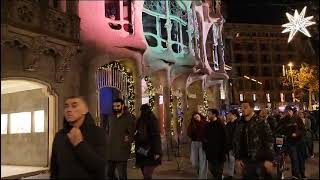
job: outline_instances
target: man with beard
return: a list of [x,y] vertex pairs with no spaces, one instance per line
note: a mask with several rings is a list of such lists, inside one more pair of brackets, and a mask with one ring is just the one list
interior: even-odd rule
[[206,157],[208,161],[209,169],[215,180],[216,179],[222,179],[224,160],[225,162],[226,148],[227,140],[225,127],[224,123],[220,120],[218,119],[219,113],[220,112],[216,109],[209,109],[208,114],[208,118],[210,122],[206,125],[205,131],[204,142],[204,148],[206,153]]
[[244,101],[241,106],[242,110],[243,116],[237,125],[236,130],[234,136],[233,144],[236,162],[236,172],[243,176],[244,179],[258,179],[262,177],[269,178],[272,172],[273,164],[272,162],[274,157],[273,138],[271,130],[268,124],[266,123],[255,114],[253,109],[254,105],[252,102]]
[[105,152],[107,148],[106,141],[106,132],[101,128],[96,126],[92,117],[88,111],[88,108],[83,98],[79,96],[74,96],[66,99],[64,106],[64,127],[56,135],[54,139],[50,164],[50,179],[77,179],[81,178],[88,179],[100,179],[104,178],[105,165],[106,161]]
[[133,140],[133,136],[135,131],[135,117],[128,112],[124,112],[124,101],[119,98],[113,101],[113,114],[102,121],[102,126],[106,129],[107,133],[107,143],[108,147],[107,154],[107,161],[108,159],[106,170],[106,175],[108,179],[116,179],[115,173],[116,168],[117,169],[118,175],[117,179],[127,179],[127,161],[130,155],[131,145]]

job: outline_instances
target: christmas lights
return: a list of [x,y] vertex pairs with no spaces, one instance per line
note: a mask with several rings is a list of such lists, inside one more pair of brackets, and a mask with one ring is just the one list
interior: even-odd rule
[[155,89],[151,81],[151,78],[147,76],[143,79],[145,79],[147,86],[147,92],[149,99],[149,104],[151,108],[152,111],[154,111],[155,107]]
[[113,62],[111,63],[103,66],[100,68],[112,68],[117,70],[123,73],[127,78],[127,90],[128,94],[126,94],[128,104],[129,112],[133,114],[135,110],[134,104],[135,100],[134,83],[133,76],[131,72],[118,62]]
[[311,36],[307,29],[305,28],[311,25],[315,24],[315,22],[310,21],[313,17],[314,16],[305,17],[306,7],[306,5],[301,12],[300,15],[297,10],[295,10],[294,15],[295,16],[293,16],[288,13],[286,13],[286,15],[289,21],[289,23],[284,24],[281,26],[286,28],[281,32],[284,33],[290,32],[288,40],[288,42],[290,42],[298,30],[304,34],[309,37],[311,37]]

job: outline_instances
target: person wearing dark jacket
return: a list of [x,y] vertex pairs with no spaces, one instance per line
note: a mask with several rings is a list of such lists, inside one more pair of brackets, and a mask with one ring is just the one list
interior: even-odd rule
[[136,132],[134,137],[135,141],[136,162],[136,166],[140,168],[143,175],[144,179],[152,179],[152,175],[154,170],[157,166],[161,164],[162,150],[161,145],[160,128],[159,121],[151,110],[150,105],[144,104],[140,107],[141,115],[137,122],[136,128]]
[[204,118],[200,113],[196,112],[194,112],[191,119],[187,130],[187,134],[191,139],[191,153],[190,158],[192,166],[192,167],[196,169],[198,176],[199,179],[206,179],[207,177],[207,162],[205,152],[203,148],[203,144],[204,138],[205,127],[207,123],[204,119]]
[[206,157],[208,161],[208,166],[211,173],[215,179],[222,179],[224,160],[225,162],[225,156],[227,151],[226,149],[227,139],[225,127],[224,123],[220,120],[218,118],[219,113],[217,109],[209,109],[208,114],[208,118],[210,121],[206,126],[205,130],[204,143],[205,144],[204,148],[206,153]]
[[287,148],[288,148],[290,160],[291,160],[292,179],[298,179],[305,178],[305,160],[307,156],[307,151],[306,145],[304,141],[304,137],[306,133],[306,130],[304,126],[303,122],[298,116],[294,115],[294,111],[295,111],[292,107],[288,106],[285,109],[286,113],[285,117],[281,119],[281,125],[279,125],[278,129],[276,132],[281,135],[285,135],[286,139],[285,143]]
[[243,176],[244,179],[258,179],[262,177],[271,178],[273,167],[274,151],[273,144],[274,140],[269,125],[262,120],[255,114],[253,109],[254,105],[253,103],[248,101],[244,101],[241,106],[243,116],[237,125],[233,141],[233,147],[235,155],[236,163],[236,172]]
[[117,169],[118,179],[127,179],[127,162],[129,158],[131,151],[131,144],[133,141],[133,137],[135,130],[135,117],[131,114],[129,112],[125,112],[125,108],[124,101],[118,98],[113,101],[113,114],[102,120],[101,126],[106,130],[107,134],[107,144],[109,148],[106,152],[107,156],[106,178],[111,179],[117,178],[115,173]]
[[259,117],[267,123],[268,123],[273,134],[274,136],[274,132],[276,129],[278,124],[277,123],[276,117],[275,119],[272,115],[271,117],[269,110],[266,108],[265,108],[261,110],[259,114]]
[[227,115],[227,122],[226,126],[227,138],[227,146],[226,144],[227,152],[227,169],[228,179],[232,179],[234,174],[235,168],[234,170],[235,164],[235,159],[232,144],[237,123],[238,123],[239,119],[238,120],[239,114],[239,113],[237,109],[232,109],[234,110],[230,110],[230,111]]
[[89,112],[86,104],[82,97],[77,97],[73,96],[66,99],[64,106],[64,127],[60,131],[56,133],[53,143],[50,165],[50,179],[77,179],[81,178],[88,179],[100,179],[104,178],[104,168],[106,161],[105,153],[107,149],[106,140],[106,133],[101,127],[96,126],[92,117]]

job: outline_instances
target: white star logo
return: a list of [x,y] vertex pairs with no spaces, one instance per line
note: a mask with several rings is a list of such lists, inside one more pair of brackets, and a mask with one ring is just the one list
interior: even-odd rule
[[313,16],[305,17],[306,7],[305,5],[299,16],[297,9],[296,11],[295,9],[294,15],[295,16],[293,16],[288,13],[285,14],[290,22],[282,25],[282,27],[283,27],[287,28],[281,32],[284,33],[290,32],[288,40],[288,44],[290,42],[298,30],[304,34],[309,37],[312,37],[306,28],[307,27],[316,23],[314,22],[309,21],[313,18]]

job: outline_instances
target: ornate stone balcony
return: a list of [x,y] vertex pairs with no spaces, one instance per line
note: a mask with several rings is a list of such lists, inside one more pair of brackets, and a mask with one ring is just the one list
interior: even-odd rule
[[1,0],[1,24],[4,25],[4,24],[36,33],[53,37],[70,42],[79,42],[80,20],[78,16],[74,14],[68,13],[63,12],[55,8],[48,6],[48,1],[26,0]]

